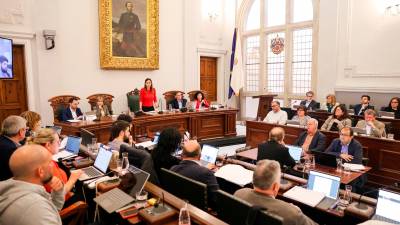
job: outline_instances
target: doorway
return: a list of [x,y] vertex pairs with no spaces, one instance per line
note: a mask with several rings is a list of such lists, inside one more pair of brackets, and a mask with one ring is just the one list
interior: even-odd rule
[[217,101],[218,98],[217,93],[217,58],[213,57],[205,57],[201,56],[200,59],[200,89],[206,91],[207,93],[207,97],[208,101]]

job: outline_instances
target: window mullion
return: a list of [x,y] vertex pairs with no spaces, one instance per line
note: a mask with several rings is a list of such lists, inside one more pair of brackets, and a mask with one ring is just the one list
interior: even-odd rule
[[260,80],[259,87],[259,91],[261,94],[266,92],[267,82],[268,82],[265,75],[267,70],[266,65],[266,45],[264,29],[265,25],[265,0],[261,0],[260,3],[260,34],[259,32],[260,38],[260,65],[259,82]]

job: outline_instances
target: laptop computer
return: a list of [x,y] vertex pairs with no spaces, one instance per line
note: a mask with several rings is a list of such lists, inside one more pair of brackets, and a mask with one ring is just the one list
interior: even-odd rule
[[92,138],[95,138],[96,137],[95,134],[94,134],[88,130],[83,128],[81,128],[80,132],[82,139],[82,144],[85,146],[89,145],[87,144],[92,144]]
[[340,183],[340,177],[327,174],[311,170],[309,174],[309,176],[307,184],[307,189],[310,190],[320,192],[325,194],[325,196],[323,200],[317,205],[322,208],[326,209],[330,208],[333,204],[335,204],[338,198]]
[[219,149],[209,145],[204,144],[201,153],[200,162],[203,166],[207,166],[209,163],[214,164],[215,164]]
[[79,178],[80,181],[83,181],[99,177],[105,175],[109,165],[112,156],[112,152],[107,150],[104,145],[100,145],[99,152],[97,156],[93,166],[88,167],[80,169],[84,172],[82,174]]
[[380,111],[378,113],[381,118],[389,118],[394,119],[395,115],[394,112]]
[[46,128],[48,128],[52,129],[59,135],[61,135],[62,127],[58,126],[46,126]]
[[286,146],[289,150],[289,153],[290,155],[295,161],[297,163],[300,161],[302,152],[302,148],[299,146],[290,145],[286,145]]
[[366,129],[355,127],[351,127],[351,130],[352,128],[354,134],[357,135],[363,135],[367,134],[367,133]]
[[399,214],[400,210],[400,194],[390,191],[382,189],[380,189],[378,195],[378,200],[375,214],[372,218],[373,220],[377,220],[386,222],[394,224],[400,224],[400,218]]
[[150,174],[134,166],[130,165],[128,171],[135,175],[136,180],[136,184],[132,188],[129,195],[127,194],[119,188],[115,188],[95,198],[94,201],[98,204],[109,213],[116,211],[121,208],[134,201],[135,200],[133,196],[135,196],[137,192],[141,192],[143,189],[150,175]]
[[63,159],[75,156],[77,156],[79,152],[80,148],[81,140],[83,140],[79,137],[73,136],[68,136],[67,139],[65,148],[57,153],[58,154],[53,155],[52,158],[54,161],[58,161],[59,158]]
[[318,164],[330,167],[336,168],[337,166],[336,157],[337,159],[336,155],[325,152],[317,151],[311,151],[315,158],[316,165],[317,164]]
[[287,124],[287,126],[298,127],[300,126],[300,121],[294,120],[287,120],[286,126]]

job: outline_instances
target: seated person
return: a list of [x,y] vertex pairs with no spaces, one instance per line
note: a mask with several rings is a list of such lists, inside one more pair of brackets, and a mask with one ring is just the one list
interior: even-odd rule
[[365,110],[370,109],[374,109],[374,106],[372,106],[368,103],[370,103],[370,96],[368,95],[362,95],[361,98],[361,104],[356,104],[354,107],[354,114],[357,115],[363,115],[365,111]]
[[[36,224],[61,225],[62,223],[59,212],[63,205],[64,201],[64,192],[62,183],[57,177],[53,177],[51,170],[52,159],[50,153],[43,147],[39,145],[25,145],[14,152],[10,159],[10,167],[13,174],[14,178],[0,183],[0,194],[1,198],[0,205],[0,224]],[[45,191],[43,185],[52,184],[54,190],[51,195]]]
[[9,165],[9,160],[11,156],[17,148],[21,146],[20,142],[24,140],[27,127],[26,128],[27,121],[23,118],[19,116],[12,115],[7,117],[2,123],[0,139],[0,181],[6,180],[12,177],[12,174]]
[[295,160],[291,157],[289,153],[289,149],[286,147],[284,142],[283,142],[285,134],[284,129],[280,127],[275,127],[270,131],[269,135],[269,139],[267,142],[263,143],[258,146],[258,152],[257,161],[264,159],[269,159],[278,161],[282,167],[287,166],[288,168],[292,168],[296,164]]
[[294,143],[294,145],[303,147],[302,148],[304,153],[309,153],[312,151],[319,151],[323,152],[325,150],[326,140],[326,136],[319,131],[318,130],[318,122],[317,120],[312,118],[312,119],[308,120],[307,125],[307,130],[301,133]]
[[338,131],[342,129],[344,127],[350,127],[352,126],[352,122],[349,116],[348,115],[347,110],[344,105],[338,105],[334,110],[334,114],[328,117],[326,121],[324,123],[321,128],[322,131]]
[[239,189],[233,195],[249,203],[253,206],[260,207],[271,213],[281,217],[284,225],[311,225],[318,224],[302,213],[301,209],[294,205],[276,198],[280,189],[281,171],[279,163],[273,160],[262,160],[258,162],[253,175],[253,189],[247,188]]
[[366,130],[367,135],[379,138],[386,137],[385,124],[377,120],[376,119],[376,113],[375,111],[371,109],[367,109],[364,113],[364,120],[359,120],[356,125],[357,128],[361,128]]
[[125,114],[121,114],[117,117],[117,121],[125,121],[129,123],[130,125],[132,122],[132,117],[129,115]]
[[328,94],[326,97],[326,102],[325,102],[321,105],[321,109],[324,110],[326,110],[328,112],[333,113],[334,108],[339,105],[341,104],[338,102],[336,102],[336,98],[334,94]]
[[83,114],[78,106],[79,102],[79,99],[75,97],[72,97],[69,101],[69,107],[64,110],[62,114],[62,121],[72,120],[72,119],[76,120],[81,118]]
[[295,121],[299,121],[301,127],[305,127],[307,125],[307,121],[312,118],[311,117],[307,115],[307,109],[304,105],[300,105],[297,109],[297,115],[293,116],[292,120]]
[[218,190],[219,188],[216,178],[214,174],[210,169],[212,165],[208,165],[208,169],[200,164],[201,150],[200,144],[195,140],[191,140],[186,142],[183,146],[182,157],[182,161],[177,165],[173,166],[170,170],[179,174],[187,177],[202,183],[206,184],[208,190],[210,203],[215,203],[216,200],[214,192]]
[[179,159],[173,155],[177,150],[181,144],[182,137],[178,130],[175,128],[170,127],[163,130],[160,135],[158,141],[157,146],[153,149],[151,153],[153,161],[154,167],[159,176],[162,168],[170,169],[171,167],[180,163]]
[[383,109],[383,111],[390,112],[394,112],[395,116],[395,119],[400,119],[400,109],[399,105],[400,99],[399,97],[393,97],[390,101],[389,105]]
[[121,120],[116,120],[118,121],[114,122],[111,128],[111,133],[110,140],[113,140],[108,143],[108,146],[113,150],[120,151],[120,147],[121,145],[125,145],[129,147],[132,147],[134,143],[133,138],[130,133],[130,126],[131,124],[125,121]]
[[104,104],[104,98],[100,96],[97,98],[96,107],[95,105],[94,109],[96,113],[96,117],[99,118],[111,115],[107,105]]
[[198,109],[203,107],[205,108],[209,108],[209,106],[210,106],[208,102],[205,98],[203,93],[199,91],[197,92],[196,92],[194,101],[194,105],[195,109]]
[[26,111],[22,113],[19,115],[27,121],[27,127],[28,129],[26,133],[26,137],[30,137],[41,128],[41,115],[33,111]]
[[280,102],[275,100],[271,102],[271,107],[272,109],[267,115],[264,119],[264,122],[276,124],[285,125],[288,119],[288,116],[286,111],[281,110],[280,106]]
[[315,110],[319,108],[320,108],[320,103],[316,102],[313,98],[314,96],[314,92],[312,91],[308,91],[306,94],[306,100],[301,101],[300,105],[302,105],[306,107],[308,111],[309,110]]
[[183,99],[183,93],[178,91],[175,95],[175,99],[169,104],[171,104],[173,109],[178,109],[185,108],[187,103],[187,101],[184,97]]
[[352,129],[348,127],[345,127],[340,130],[340,137],[333,140],[332,142],[326,150],[325,152],[331,153],[343,159],[346,163],[362,164],[363,151],[362,146],[358,141],[354,139],[354,135]]
[[[63,206],[69,205],[77,200],[69,199],[73,196],[72,189],[82,173],[82,170],[75,170],[71,171],[70,177],[68,179],[66,172],[58,166],[58,163],[52,160],[51,162],[52,164],[51,169],[52,167],[52,175],[60,179],[64,186],[65,200],[67,203]],[[57,154],[59,150],[60,144],[60,140],[58,134],[52,129],[48,128],[44,128],[39,130],[32,140],[32,143],[35,144],[40,145],[46,148],[51,155]],[[52,193],[52,186],[46,183],[45,187],[47,192]]]

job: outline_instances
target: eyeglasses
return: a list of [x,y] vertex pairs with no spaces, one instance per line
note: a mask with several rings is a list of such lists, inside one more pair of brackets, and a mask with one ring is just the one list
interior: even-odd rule
[[348,134],[340,133],[340,136],[351,136]]
[[390,103],[397,103],[398,104],[400,102],[394,101]]

